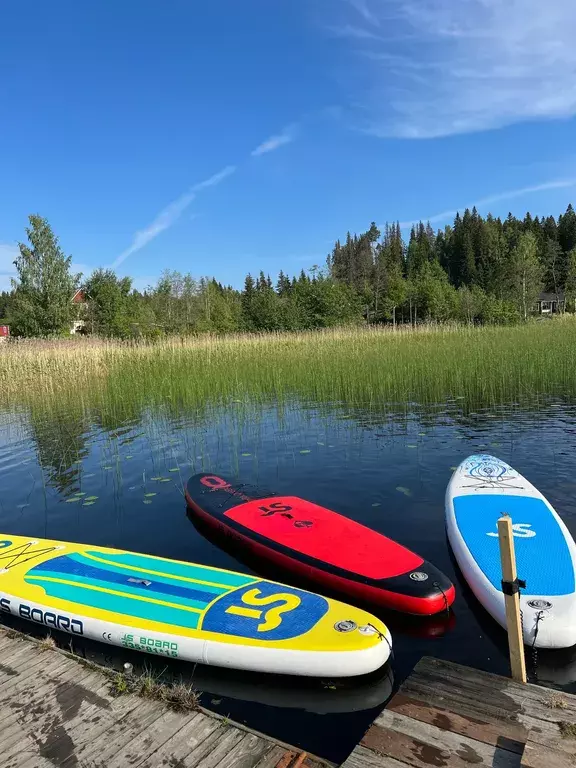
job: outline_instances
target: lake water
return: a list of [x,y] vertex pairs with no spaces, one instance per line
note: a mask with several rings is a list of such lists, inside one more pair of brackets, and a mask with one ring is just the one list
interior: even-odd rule
[[[182,490],[189,475],[204,470],[264,485],[281,493],[298,495],[353,518],[401,542],[438,566],[456,583],[458,595],[451,615],[422,621],[381,614],[392,630],[394,641],[393,677],[397,686],[423,654],[432,655],[498,673],[508,673],[506,635],[479,606],[458,574],[447,544],[444,526],[444,492],[453,468],[467,455],[481,451],[498,455],[530,479],[551,501],[572,533],[576,535],[576,407],[568,402],[541,402],[536,406],[512,405],[466,414],[458,400],[431,408],[391,406],[385,411],[296,403],[257,408],[233,402],[226,411],[175,419],[158,412],[145,412],[135,421],[116,423],[95,413],[0,412],[0,533],[67,540],[120,548],[242,571],[253,571],[259,564],[238,560],[239,553],[225,552],[205,537],[188,519]],[[205,706],[278,738],[335,761],[343,760],[385,703],[392,686],[388,671],[359,681],[306,681],[209,669],[156,659],[91,643],[75,644],[76,651],[119,669],[124,661],[154,666],[156,672],[194,679]],[[532,679],[576,693],[576,649],[527,655]],[[33,626],[20,624],[18,628],[32,632]],[[67,646],[69,637],[57,639]]]

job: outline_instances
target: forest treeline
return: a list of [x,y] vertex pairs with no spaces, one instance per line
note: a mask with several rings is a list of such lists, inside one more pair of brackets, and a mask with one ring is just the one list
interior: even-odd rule
[[[72,258],[64,254],[46,219],[31,215],[27,243],[20,244],[13,290],[0,294],[0,318],[11,326],[12,335],[42,336],[69,332],[71,321],[83,319],[85,332],[118,337],[214,332],[304,330],[359,323],[412,323],[454,320],[470,323],[512,323],[528,319],[542,290],[564,299],[569,310],[574,311],[576,298],[576,213],[571,205],[561,216],[515,218],[511,214],[504,220],[489,215],[484,218],[474,209],[457,214],[453,224],[436,231],[422,222],[412,227],[408,242],[404,241],[399,223],[386,225],[382,231],[373,223],[366,232],[336,242],[324,265],[292,277],[282,270],[275,281],[262,270],[258,276],[247,275],[242,291],[208,278],[195,279],[192,275],[169,270],[164,272],[156,284],[143,292],[133,290],[131,278],[118,276],[110,269],[97,269],[85,280],[71,272]],[[72,304],[71,297],[81,286],[87,301],[81,305]]]

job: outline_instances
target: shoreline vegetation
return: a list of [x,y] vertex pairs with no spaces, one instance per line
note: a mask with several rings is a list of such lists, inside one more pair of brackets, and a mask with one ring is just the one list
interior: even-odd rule
[[505,327],[439,324],[410,327],[352,327],[310,332],[169,337],[153,341],[106,340],[91,337],[56,340],[14,340],[0,346],[0,388],[4,407],[31,406],[42,410],[67,408],[106,411],[113,409],[163,409],[170,414],[203,410],[206,406],[240,408],[244,405],[282,404],[294,400],[308,404],[343,404],[378,410],[393,406],[431,405],[461,399],[464,407],[493,406],[576,396],[576,317],[564,316]]
[[11,336],[44,338],[79,333],[111,338],[148,338],[215,333],[303,331],[352,325],[417,325],[423,322],[457,321],[470,324],[507,325],[525,322],[538,312],[559,313],[576,311],[576,213],[571,204],[561,216],[515,218],[511,213],[506,219],[480,215],[475,208],[456,215],[453,224],[435,232],[429,224],[415,223],[406,242],[400,223],[386,224],[381,230],[373,223],[367,231],[337,241],[323,264],[291,277],[281,269],[275,282],[262,270],[257,277],[247,274],[242,291],[209,277],[196,277],[166,269],[155,284],[142,291],[134,290],[131,277],[120,277],[111,269],[95,269],[89,277],[72,273],[72,257],[65,254],[47,219],[31,214],[26,232],[29,244],[20,243],[15,265],[17,275],[9,292],[0,293],[0,324],[9,326]]

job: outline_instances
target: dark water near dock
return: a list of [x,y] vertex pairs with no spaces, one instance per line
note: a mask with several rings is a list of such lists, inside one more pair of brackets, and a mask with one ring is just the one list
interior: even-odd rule
[[[281,493],[299,495],[362,522],[412,548],[447,573],[456,583],[458,595],[451,615],[420,621],[380,613],[393,632],[395,658],[392,666],[396,684],[404,678],[422,655],[431,655],[498,673],[507,674],[506,636],[476,602],[460,578],[449,551],[444,530],[444,492],[452,470],[466,455],[481,451],[496,454],[529,478],[551,501],[572,533],[576,535],[576,406],[566,402],[551,402],[532,407],[513,405],[465,414],[458,400],[432,408],[391,407],[385,414],[326,405],[322,408],[299,405],[259,409],[239,404],[222,413],[177,419],[151,412],[136,421],[103,425],[98,414],[0,412],[0,533],[45,537],[120,548],[243,571],[253,570],[257,564],[239,559],[212,543],[187,519],[183,485],[194,472],[211,471],[269,487]],[[152,665],[157,672],[192,677],[202,694],[203,705],[273,736],[336,761],[344,759],[390,695],[391,680],[385,673],[355,682],[308,681],[201,668],[87,643],[74,649],[119,669],[124,661]],[[528,654],[531,676],[544,684],[576,693],[576,648],[557,652],[539,652],[535,660]],[[265,569],[263,575],[286,579]]]

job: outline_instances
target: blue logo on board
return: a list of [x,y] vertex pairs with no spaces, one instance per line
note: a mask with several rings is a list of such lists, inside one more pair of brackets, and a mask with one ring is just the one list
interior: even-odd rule
[[226,594],[215,602],[204,615],[201,626],[203,630],[254,639],[275,641],[289,639],[300,636],[311,630],[328,610],[328,603],[325,598],[285,586],[264,581],[260,581]]
[[7,548],[11,546],[13,542],[9,540],[0,540],[0,549],[2,549]]

